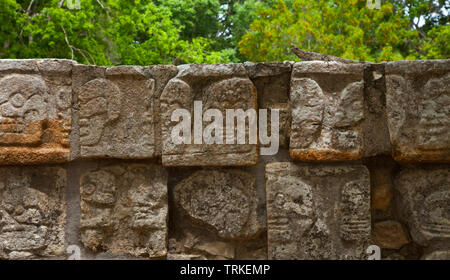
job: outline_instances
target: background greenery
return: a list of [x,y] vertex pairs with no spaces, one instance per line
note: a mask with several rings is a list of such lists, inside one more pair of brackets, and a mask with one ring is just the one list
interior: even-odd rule
[[450,0],[382,0],[381,9],[368,9],[364,0],[192,0],[81,0],[81,10],[68,10],[66,0],[0,0],[0,58],[41,58],[50,57],[74,59],[81,63],[103,65],[133,64],[137,65],[195,63],[223,63],[248,61],[271,61],[298,60],[290,51],[292,45],[307,50],[358,60],[377,61],[407,59],[427,59],[450,58],[450,31],[449,18]]

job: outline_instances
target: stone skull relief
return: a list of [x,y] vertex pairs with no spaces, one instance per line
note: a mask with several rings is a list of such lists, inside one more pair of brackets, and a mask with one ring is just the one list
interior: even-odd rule
[[83,174],[81,178],[81,236],[83,244],[92,251],[105,251],[116,254],[155,258],[162,257],[166,255],[167,219],[168,212],[167,203],[167,175],[163,169],[155,165],[126,164],[120,165],[106,166]]
[[[17,74],[13,66],[8,74],[0,74],[0,157],[2,164],[24,163],[61,162],[69,160],[69,135],[71,131],[71,80],[69,75],[73,64],[69,61],[47,61],[41,63],[35,62],[35,64],[21,62],[26,71],[17,69]],[[59,64],[65,67],[54,69]]]

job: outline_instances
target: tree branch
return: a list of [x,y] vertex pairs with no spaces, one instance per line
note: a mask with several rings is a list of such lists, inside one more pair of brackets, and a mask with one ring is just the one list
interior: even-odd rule
[[332,61],[339,62],[347,64],[358,63],[368,63],[370,62],[362,61],[350,60],[324,54],[306,51],[300,49],[295,47],[294,47],[290,50],[303,61],[311,61],[315,60],[322,61]]

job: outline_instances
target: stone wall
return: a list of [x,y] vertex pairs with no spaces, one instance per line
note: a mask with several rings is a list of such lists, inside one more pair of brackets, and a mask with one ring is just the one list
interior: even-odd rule
[[[79,249],[83,259],[126,259],[133,258],[176,259],[368,259],[366,249],[371,245],[380,246],[383,259],[450,259],[450,60],[392,62],[380,64],[346,64],[322,61],[215,65],[150,66],[146,67],[130,66],[104,67],[80,65],[73,61],[46,59],[42,60],[0,60],[0,218],[0,259],[68,259]],[[271,156],[260,156],[263,144],[206,144],[191,134],[192,144],[174,144],[170,135],[176,123],[172,114],[175,109],[193,110],[202,101],[201,113],[213,108],[225,113],[227,109],[279,109],[279,152]],[[236,135],[225,132],[235,141]]]

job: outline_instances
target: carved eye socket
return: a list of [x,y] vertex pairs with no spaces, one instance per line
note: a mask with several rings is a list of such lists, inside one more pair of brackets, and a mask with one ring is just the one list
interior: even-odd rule
[[25,112],[24,117],[26,121],[30,121],[34,120],[39,117],[39,112],[36,110],[29,110]]
[[19,108],[23,107],[26,101],[26,98],[20,93],[16,93],[11,96],[10,102],[14,107]]

